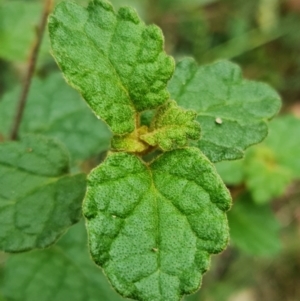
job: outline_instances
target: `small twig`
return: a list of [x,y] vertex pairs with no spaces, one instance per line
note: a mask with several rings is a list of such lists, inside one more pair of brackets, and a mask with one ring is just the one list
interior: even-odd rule
[[20,96],[19,100],[16,114],[11,131],[10,136],[10,140],[17,140],[18,132],[22,118],[27,99],[28,92],[30,87],[32,78],[35,68],[39,51],[43,37],[44,32],[46,25],[48,16],[51,10],[53,0],[45,0],[45,4],[40,23],[37,30],[36,38],[32,47],[31,53],[30,53],[28,66],[22,90]]

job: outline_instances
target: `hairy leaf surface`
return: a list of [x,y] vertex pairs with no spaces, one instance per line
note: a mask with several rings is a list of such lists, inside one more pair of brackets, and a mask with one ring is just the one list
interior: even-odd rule
[[169,97],[166,87],[168,81],[173,73],[174,66],[173,59],[165,54],[163,50],[163,37],[160,29],[154,25],[146,26],[139,18],[135,10],[128,7],[122,8],[116,13],[110,3],[105,0],[96,0],[91,2],[86,9],[72,2],[63,2],[58,5],[49,19],[49,30],[53,53],[68,82],[80,92],[97,115],[103,119],[111,128],[115,134],[124,134],[132,132],[135,127],[135,112],[153,108],[164,103]]
[[[75,91],[66,84],[61,75],[57,74],[53,74],[44,80],[34,79],[29,93],[20,128],[20,133],[36,133],[41,134],[59,139],[66,146],[70,152],[73,160],[86,159],[108,148],[111,135],[106,125],[95,117],[76,91]],[[15,114],[20,91],[19,87],[5,94],[0,102],[0,132],[6,137],[8,137]]]
[[203,273],[208,269],[210,254],[222,251],[228,242],[228,229],[225,211],[229,209],[231,202],[230,194],[217,174],[213,166],[197,148],[187,148],[169,152],[162,155],[148,166],[136,156],[124,153],[113,153],[109,155],[104,163],[92,171],[88,180],[88,189],[83,208],[84,214],[87,219],[87,225],[91,254],[96,263],[102,266],[106,274],[117,291],[126,297],[146,301],[154,300],[159,301],[176,301],[181,299],[182,295],[192,293],[199,288]]
[[26,135],[20,142],[7,142],[0,144],[0,249],[9,252],[15,252],[24,251],[35,248],[44,248],[54,243],[65,230],[81,218],[81,204],[84,196],[86,183],[84,174],[68,175],[69,159],[65,149],[54,141],[41,136]]
[[158,109],[156,114],[150,127],[150,132],[143,135],[141,135],[141,139],[148,143],[149,145],[154,146],[159,146],[162,150],[167,151],[171,150],[175,148],[182,147],[187,145],[189,139],[196,140],[200,138],[200,125],[195,119],[197,115],[196,111],[188,110],[183,110],[182,108],[178,107],[175,101],[169,101]]
[[225,61],[220,61],[210,65],[199,67],[193,59],[185,59],[178,64],[174,75],[169,85],[169,89],[172,98],[176,100],[178,104],[186,108],[196,110],[198,114],[198,118],[202,131],[202,138],[196,144],[212,162],[242,158],[246,148],[261,141],[267,136],[268,130],[266,121],[273,117],[279,110],[281,105],[280,98],[276,92],[266,84],[245,80],[242,77],[240,68],[235,64]]
[[148,128],[145,126],[141,126],[133,132],[129,134],[125,135],[114,135],[111,144],[112,149],[125,152],[140,153],[146,151],[149,147],[146,142],[140,139],[140,136],[148,131]]
[[71,228],[68,232],[55,246],[50,249],[22,254],[12,255],[8,260],[5,265],[3,273],[3,280],[0,284],[0,289],[8,300],[21,301],[99,301],[120,301],[125,299],[120,297],[113,291],[101,270],[94,265],[88,254],[86,238],[86,232],[81,222],[79,224]]

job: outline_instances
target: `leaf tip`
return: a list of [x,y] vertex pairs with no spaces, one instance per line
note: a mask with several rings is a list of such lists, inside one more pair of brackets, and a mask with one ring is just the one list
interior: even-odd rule
[[135,24],[137,24],[141,23],[141,21],[135,9],[130,7],[121,7],[118,12],[118,17],[124,20],[131,22]]
[[91,7],[97,5],[101,7],[107,11],[115,12],[114,11],[113,5],[108,1],[106,0],[94,0],[89,3],[89,7]]

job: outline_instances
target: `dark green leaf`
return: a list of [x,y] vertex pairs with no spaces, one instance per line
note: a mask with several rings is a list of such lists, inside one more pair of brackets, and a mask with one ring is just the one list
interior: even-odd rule
[[155,300],[168,301],[175,301],[180,300],[183,294],[190,294],[199,288],[203,273],[208,269],[210,254],[222,251],[226,246],[228,239],[227,221],[225,212],[229,209],[231,202],[230,194],[217,174],[213,166],[197,148],[187,148],[169,152],[159,156],[149,167],[136,156],[123,153],[111,153],[104,163],[92,171],[89,177],[87,193],[83,208],[87,221],[91,254],[96,263],[101,265],[113,285],[123,296],[145,301]]
[[198,117],[202,132],[202,137],[196,144],[212,162],[242,158],[246,148],[261,141],[267,136],[268,130],[266,121],[273,117],[279,110],[281,105],[280,98],[277,93],[266,84],[245,80],[242,77],[240,68],[236,65],[226,61],[220,61],[210,65],[198,67],[194,60],[190,59],[186,59],[178,64],[174,76],[169,85],[169,90],[173,99],[180,105],[188,109],[193,109],[197,111]]
[[[34,79],[29,93],[20,128],[20,133],[38,133],[56,138],[65,144],[72,155],[72,159],[86,159],[108,148],[111,135],[106,125],[95,117],[76,91],[75,91],[66,84],[61,75],[57,74],[53,74],[44,80]],[[4,136],[8,137],[15,114],[20,91],[20,87],[4,95],[0,104],[0,131]]]
[[63,232],[70,226],[79,221],[81,214],[81,204],[84,196],[86,183],[84,174],[80,174],[72,176],[67,174],[69,166],[69,158],[64,148],[56,142],[41,136],[27,135],[19,142],[7,142],[0,144],[0,249],[9,252],[16,252],[29,250],[35,248],[44,248],[54,243]]
[[97,268],[90,259],[86,246],[86,238],[85,229],[81,223],[69,229],[69,231],[56,246],[50,249],[41,251],[36,251],[24,254],[12,255],[5,264],[3,281],[0,283],[0,287],[5,297],[12,301],[90,301],[118,301],[125,300],[120,297],[112,290],[100,269]]

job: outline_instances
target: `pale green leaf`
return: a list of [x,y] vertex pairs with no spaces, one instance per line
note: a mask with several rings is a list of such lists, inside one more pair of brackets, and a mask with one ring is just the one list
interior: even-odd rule
[[247,187],[250,191],[254,201],[260,204],[269,202],[273,199],[282,195],[293,179],[293,174],[291,170],[279,162],[276,157],[276,148],[274,151],[263,144],[252,149],[247,152],[244,165],[245,180]]
[[266,140],[260,145],[252,149],[247,152],[244,167],[247,186],[251,192],[253,199],[258,203],[266,203],[277,197],[281,196],[292,182],[292,181],[300,178],[300,162],[299,158],[300,148],[300,141],[295,137],[298,137],[300,129],[300,119],[290,115],[285,115],[274,119],[270,124],[270,133]]
[[294,138],[298,135],[300,128],[300,121],[298,118],[288,115],[284,116],[280,116],[270,123],[270,130],[269,135],[263,143],[247,151],[246,156],[243,162],[243,166],[244,180],[251,193],[253,200],[258,203],[266,203],[277,197],[281,196],[286,190],[293,180],[299,179],[300,175],[299,168],[300,170],[299,156],[300,148],[300,144],[299,140]]
[[232,243],[246,253],[257,256],[271,256],[276,254],[280,251],[281,245],[279,238],[279,230],[280,226],[273,213],[268,205],[260,206],[254,204],[249,196],[244,195],[235,202],[232,210],[228,213],[228,217],[230,229],[230,235]]
[[228,229],[225,211],[229,209],[231,202],[230,194],[217,174],[214,167],[197,148],[187,148],[171,151],[160,156],[149,166],[134,155],[123,153],[111,153],[104,162],[89,175],[87,195],[83,207],[84,214],[87,219],[87,224],[91,254],[95,262],[102,267],[113,285],[119,293],[126,297],[146,301],[176,301],[181,299],[182,295],[192,293],[199,288],[202,275],[208,268],[211,254],[220,252],[226,247],[228,240]]
[[68,82],[80,92],[96,114],[106,122],[115,134],[124,134],[132,132],[135,127],[135,112],[153,108],[164,103],[169,97],[166,87],[168,81],[173,73],[174,66],[173,59],[165,54],[163,50],[163,36],[160,29],[154,25],[146,26],[139,18],[134,9],[128,7],[122,8],[116,13],[110,3],[105,0],[97,0],[90,2],[88,9],[71,2],[63,2],[58,5],[49,19],[49,30],[53,53]]
[[19,142],[7,142],[0,144],[0,249],[9,252],[16,252],[29,250],[35,248],[44,248],[54,243],[65,230],[81,218],[81,205],[85,191],[85,178],[84,174],[68,175],[69,159],[65,149],[58,143],[42,136],[27,135]]
[[254,201],[260,204],[269,202],[276,197],[280,197],[286,190],[293,180],[300,178],[300,162],[299,158],[300,148],[300,144],[299,139],[295,139],[300,131],[300,119],[289,115],[276,117],[270,124],[269,134],[265,141],[259,145],[246,151],[245,159],[238,161],[220,162],[216,164],[217,170],[226,184],[231,185],[237,185],[245,183]]
[[200,139],[200,125],[195,119],[197,115],[195,111],[189,110],[183,110],[182,108],[178,107],[175,101],[169,101],[158,109],[150,127],[149,132],[139,137],[150,145],[155,147],[157,146],[166,152],[175,148],[182,147],[187,145],[189,139],[196,140]]
[[195,109],[199,115],[197,119],[200,124],[202,132],[202,137],[196,144],[212,162],[216,162],[224,160],[230,160],[242,158],[245,150],[249,146],[262,141],[267,136],[268,130],[266,121],[273,117],[279,110],[281,105],[280,98],[276,92],[266,84],[242,79],[240,68],[235,64],[225,61],[220,61],[210,65],[198,67],[195,61],[191,59],[185,59],[178,64],[174,75],[169,85],[169,89],[172,98],[176,100],[179,105],[188,109]]
[[[75,91],[66,84],[61,75],[54,73],[45,79],[41,80],[34,78],[28,97],[19,132],[22,134],[27,133],[37,133],[56,138],[66,145],[71,154],[73,160],[86,159],[104,150],[108,149],[111,136],[107,126],[101,121],[96,118],[76,91]],[[20,87],[19,87],[5,94],[0,102],[0,131],[7,139],[11,129],[15,114],[20,92]]]
[[268,137],[265,141],[265,145],[271,149],[272,149],[274,153],[279,164],[288,169],[292,172],[294,178],[300,179],[300,162],[299,158],[300,150],[300,141],[299,137],[300,129],[300,119],[294,116],[290,115],[284,115],[286,116],[281,116],[273,120],[270,124],[270,132]]
[[94,265],[89,256],[87,248],[85,230],[81,223],[70,229],[57,245],[47,250],[30,252],[24,254],[12,255],[5,264],[3,279],[0,283],[0,288],[7,299],[13,301],[113,301],[120,301],[125,299],[118,296],[112,289],[99,268]]

